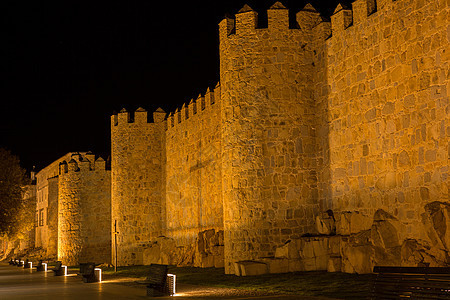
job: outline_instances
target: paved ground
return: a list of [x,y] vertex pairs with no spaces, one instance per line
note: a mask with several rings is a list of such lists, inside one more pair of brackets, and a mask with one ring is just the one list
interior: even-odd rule
[[[19,299],[75,299],[79,300],[98,299],[150,299],[146,295],[146,291],[145,287],[134,284],[132,280],[125,281],[104,281],[100,283],[83,283],[81,277],[71,274],[68,276],[54,276],[52,271],[46,272],[36,272],[36,270],[25,269],[3,263],[0,263],[0,300]],[[259,299],[267,300],[284,299],[326,299],[324,298],[305,297],[288,295],[270,295],[256,294],[246,291],[233,289],[205,287],[189,285],[177,285],[177,297],[159,297],[158,299]]]

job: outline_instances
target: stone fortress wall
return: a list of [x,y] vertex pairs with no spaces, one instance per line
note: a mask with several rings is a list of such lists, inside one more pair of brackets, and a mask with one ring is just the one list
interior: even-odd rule
[[59,167],[60,171],[58,185],[58,259],[67,265],[76,265],[82,262],[110,262],[111,256],[111,171],[106,169],[106,163],[101,157],[96,159],[94,154],[89,152],[84,155],[74,153],[69,160],[61,162]]
[[198,232],[210,229],[223,230],[223,205],[221,185],[222,174],[221,155],[221,105],[220,98],[215,95],[220,95],[220,85],[212,91],[208,90],[204,96],[200,96],[174,113],[169,115],[167,121],[167,129],[165,133],[166,163],[166,230],[165,235],[175,240],[178,245],[186,246],[192,244],[197,237]]
[[112,223],[117,219],[119,264],[135,264],[155,262],[176,263],[188,262],[198,266],[218,266],[216,259],[222,255],[226,273],[245,274],[251,264],[257,264],[270,272],[309,270],[369,272],[374,264],[408,265],[448,265],[450,248],[449,155],[449,1],[397,0],[356,0],[350,9],[339,4],[328,23],[309,4],[296,15],[298,28],[289,28],[288,11],[279,1],[268,10],[268,28],[257,28],[257,14],[246,5],[233,18],[226,18],[219,25],[220,47],[220,85],[172,114],[163,122],[165,113],[157,109],[153,123],[147,121],[147,113],[141,109],[132,114],[124,111],[112,117]]
[[52,163],[40,171],[36,175],[36,217],[35,240],[35,247],[41,247],[45,249],[47,257],[57,257],[58,248],[57,244],[58,238],[57,234],[58,230],[58,185],[59,165],[62,161],[69,160],[73,153],[68,153]]
[[[137,264],[143,262],[143,250],[146,244],[162,234],[165,223],[164,219],[165,183],[163,174],[164,162],[164,136],[165,124],[164,120],[165,114],[161,109],[153,113],[153,120],[148,120],[147,111],[138,108],[134,115],[124,110],[111,118],[111,163],[113,167],[111,174],[111,195],[112,199],[111,214],[111,225],[112,241],[116,240],[113,232],[118,229],[117,240],[117,251],[121,264]],[[113,247],[112,254],[117,253]]]

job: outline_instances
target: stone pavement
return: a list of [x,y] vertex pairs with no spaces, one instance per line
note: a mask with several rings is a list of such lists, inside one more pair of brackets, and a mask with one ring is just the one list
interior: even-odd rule
[[[59,300],[84,299],[82,300],[95,299],[150,299],[146,295],[145,287],[118,281],[119,280],[107,280],[100,283],[83,283],[80,277],[75,274],[70,274],[67,276],[54,276],[52,271],[44,272],[36,272],[35,268],[34,270],[25,269],[3,263],[0,263],[0,300],[29,299],[51,299],[56,298]],[[282,299],[312,299],[316,300],[329,298],[308,297],[291,295],[270,295],[256,294],[253,292],[234,289],[206,287],[190,285],[179,285],[175,299],[261,299],[267,300]],[[173,297],[158,297],[158,299],[174,299]]]

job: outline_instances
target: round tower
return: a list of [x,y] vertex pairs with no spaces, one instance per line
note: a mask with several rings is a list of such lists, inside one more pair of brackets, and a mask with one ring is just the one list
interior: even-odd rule
[[60,171],[58,189],[58,258],[64,264],[71,266],[79,263],[79,259],[83,246],[83,240],[81,230],[82,217],[81,204],[81,174],[79,166],[79,155],[72,155],[72,159],[67,163],[63,161],[60,165]]
[[223,189],[225,244],[225,273],[234,273],[233,262],[269,256],[273,256],[276,248],[288,240],[300,237],[303,233],[312,231],[315,213],[319,210],[315,156],[314,106],[312,80],[314,68],[310,26],[300,24],[300,28],[289,28],[288,10],[278,1],[268,11],[268,28],[258,28],[258,14],[246,5],[236,14],[235,19],[226,18],[219,24],[220,42],[220,75],[222,104],[223,164]]
[[111,172],[105,168],[105,161],[101,158],[95,159],[95,155],[90,152],[85,155],[74,154],[68,164],[64,161],[60,165],[60,172],[58,180],[58,259],[68,266],[77,265],[82,262],[111,263],[111,257],[111,179]]
[[118,265],[131,265],[143,263],[143,247],[163,232],[163,219],[164,215],[161,203],[164,193],[163,173],[164,161],[163,148],[165,112],[160,108],[153,113],[153,122],[148,122],[147,111],[140,108],[133,113],[129,113],[124,108],[119,114],[111,116],[111,148],[112,192],[111,196],[112,224],[112,242],[113,264],[116,260],[116,252]]

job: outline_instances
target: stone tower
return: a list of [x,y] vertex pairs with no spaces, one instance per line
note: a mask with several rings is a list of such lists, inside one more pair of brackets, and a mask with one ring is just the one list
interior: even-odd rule
[[97,263],[109,263],[111,259],[111,235],[110,231],[111,213],[111,194],[110,190],[111,182],[111,172],[105,168],[105,161],[101,158],[95,159],[95,155],[89,152],[85,155],[73,154],[69,162],[64,161],[60,163],[60,173],[58,181],[58,259],[68,266],[77,265],[81,262],[93,261]]
[[[142,253],[144,245],[160,235],[163,229],[164,204],[164,179],[163,175],[164,165],[164,148],[165,112],[160,108],[153,113],[153,122],[148,122],[147,111],[139,107],[133,114],[124,109],[119,113],[111,117],[112,196],[112,230],[117,230],[117,257],[119,265],[125,265],[142,264]],[[112,236],[113,248],[115,237]],[[116,251],[113,249],[113,257]]]
[[268,11],[268,28],[258,28],[258,14],[246,5],[236,14],[235,19],[226,18],[219,24],[220,44],[220,75],[222,102],[223,166],[223,188],[225,249],[225,263],[226,273],[232,273],[232,261],[251,259],[273,255],[275,248],[287,240],[300,237],[305,232],[312,231],[314,216],[319,211],[315,155],[316,149],[314,120],[315,116],[312,94],[312,81],[314,70],[311,28],[300,23],[300,28],[289,28],[288,10],[278,1]]

